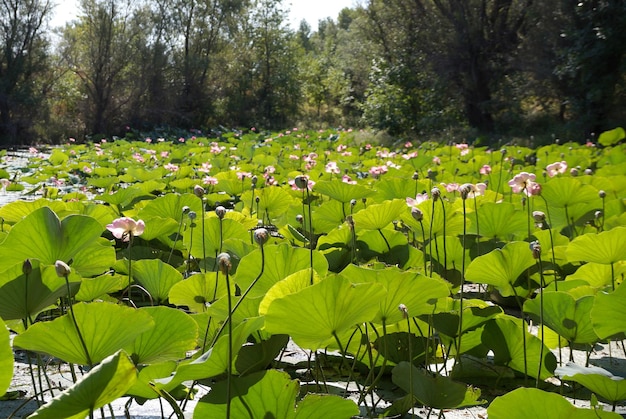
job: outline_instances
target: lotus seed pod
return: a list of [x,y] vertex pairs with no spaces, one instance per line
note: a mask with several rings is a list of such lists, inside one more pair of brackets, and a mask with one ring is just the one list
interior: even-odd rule
[[409,317],[408,309],[407,308],[405,304],[399,304],[398,308],[401,313],[403,314],[403,318],[406,319]]
[[193,189],[193,192],[197,197],[202,198],[205,194],[205,190],[202,186],[198,185],[195,185]]
[[300,189],[306,189],[308,186],[308,180],[305,176],[301,175],[297,176],[296,176],[294,180],[294,184]]
[[218,265],[220,269],[221,272],[225,275],[229,273],[231,269],[232,265],[231,262],[231,258],[229,254],[225,252],[221,253],[217,256]]
[[28,275],[32,272],[33,268],[30,259],[26,259],[23,264],[22,269],[24,275]]
[[414,208],[411,209],[411,214],[414,219],[418,222],[422,221],[423,219],[423,212],[419,209],[414,207]]
[[574,176],[578,176],[579,172],[577,168],[572,168],[570,171],[570,175],[576,177]]
[[221,206],[217,206],[215,209],[215,212],[219,219],[223,219],[226,213],[226,211],[225,207]]
[[304,218],[301,214],[297,214],[295,218],[298,223],[302,224],[304,222]]
[[534,241],[530,243],[530,249],[534,258],[537,259],[539,259],[541,255],[541,247],[539,242],[538,241]]
[[475,191],[475,186],[470,183],[466,183],[462,185],[459,189],[461,197],[463,200],[467,199],[470,193]]
[[55,263],[55,268],[56,272],[59,277],[65,277],[69,275],[71,271],[71,268],[64,262],[58,259]]
[[189,206],[183,206],[182,209],[182,213],[184,214],[188,214],[190,211],[191,210]]
[[419,174],[418,172],[414,172],[413,176],[412,177],[413,180],[418,180],[419,178]]
[[255,203],[258,204],[259,204],[260,200],[260,198],[261,197],[257,196],[255,198]]
[[604,199],[606,196],[606,192],[604,190],[600,190],[598,193],[599,197],[602,199]]
[[264,228],[259,228],[254,231],[253,237],[255,242],[261,246],[263,246],[269,239],[269,232]]
[[441,192],[439,188],[435,187],[431,189],[431,195],[433,199],[433,201],[437,201],[441,196]]
[[189,211],[188,214],[187,213],[189,219],[193,221],[194,220],[197,218],[197,213],[194,211]]

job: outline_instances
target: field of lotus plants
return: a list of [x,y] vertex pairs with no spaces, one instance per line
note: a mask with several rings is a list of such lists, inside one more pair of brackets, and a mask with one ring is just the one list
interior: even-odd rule
[[[177,139],[111,140],[1,153],[0,264],[0,338],[0,395],[11,398],[15,354],[27,356],[32,387],[26,396],[41,406],[28,417],[42,419],[107,417],[110,403],[127,396],[130,404],[157,398],[177,418],[303,418],[402,417],[417,407],[428,416],[447,414],[461,408],[483,405],[490,419],[541,418],[614,418],[626,399],[626,379],[594,364],[591,355],[599,344],[611,350],[623,349],[626,330],[626,134],[621,128],[603,133],[594,142],[555,144],[534,148],[513,144],[493,149],[460,143],[400,142],[390,148],[366,143],[362,132],[340,131],[234,132]],[[71,386],[49,381],[50,362],[67,368]],[[285,362],[287,348],[302,350],[305,360],[294,366]],[[192,407],[188,403],[200,387],[208,389]],[[586,408],[571,402],[572,398],[589,400]],[[573,358],[574,349],[588,355],[580,361]],[[16,409],[12,418],[28,414]]]

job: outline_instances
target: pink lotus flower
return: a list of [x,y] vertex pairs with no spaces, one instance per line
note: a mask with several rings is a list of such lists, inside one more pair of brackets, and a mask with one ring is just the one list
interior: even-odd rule
[[352,180],[350,176],[346,174],[345,173],[342,177],[342,182],[349,184],[355,184],[358,183],[354,180]]
[[[300,175],[302,176],[297,177],[298,181],[295,179],[287,181],[289,182],[287,183],[291,186],[292,190],[295,190],[300,191],[305,189],[312,190],[312,189],[315,184],[316,183],[307,177],[309,176]],[[306,184],[302,183],[306,181]]]
[[106,227],[113,235],[113,236],[126,242],[130,241],[131,237],[139,236],[139,235],[143,234],[145,228],[145,224],[143,220],[136,221],[129,217],[120,217],[122,218],[114,219],[112,223],[107,225]]
[[325,171],[328,173],[335,174],[339,174],[340,172],[340,170],[336,162],[332,161],[329,161],[325,166]]
[[550,164],[546,166],[546,171],[549,177],[553,177],[559,174],[564,174],[567,170],[568,166],[566,161],[560,161],[562,162],[557,162]]
[[448,193],[451,193],[459,190],[459,184],[457,183],[451,183],[445,184],[447,183],[441,183],[442,187],[443,185],[444,187]]
[[491,174],[492,170],[491,166],[485,164],[479,169],[479,173],[482,175],[487,175]]
[[518,193],[523,192],[529,196],[532,194],[538,194],[536,190],[540,190],[540,186],[535,182],[536,178],[536,175],[531,173],[526,172],[522,172],[514,176],[508,183],[514,193]]
[[415,199],[408,197],[406,198],[406,202],[409,207],[416,207],[421,203],[429,199],[428,193],[424,193],[422,194],[417,194]]
[[214,177],[210,176],[207,176],[203,178],[203,184],[207,185],[211,185],[213,186],[218,184],[218,179]]
[[164,165],[164,168],[170,171],[171,172],[176,172],[179,170],[179,166],[176,165],[171,163],[169,163]]

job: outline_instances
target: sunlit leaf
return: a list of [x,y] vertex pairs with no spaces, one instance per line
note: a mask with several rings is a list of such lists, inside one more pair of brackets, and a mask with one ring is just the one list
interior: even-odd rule
[[610,372],[602,368],[594,366],[586,367],[569,362],[564,366],[559,367],[555,370],[555,374],[563,380],[574,381],[584,386],[597,395],[608,401],[613,403],[626,399],[626,378],[614,375]]
[[596,296],[591,312],[591,318],[593,327],[599,338],[604,339],[619,333],[626,332],[626,316],[623,315],[626,313],[626,281],[617,287],[615,291],[611,293],[599,292]]
[[359,200],[374,195],[374,191],[362,185],[354,185],[343,182],[335,181],[320,181],[315,184],[313,191],[318,192],[342,203],[349,203],[352,199]]
[[359,412],[359,408],[352,400],[333,395],[313,394],[309,393],[299,402],[296,411],[295,419],[310,419],[325,418],[348,419],[357,416]]
[[370,205],[366,208],[361,210],[353,215],[354,224],[356,229],[369,229],[374,230],[383,229],[393,221],[399,218],[400,214],[404,211],[408,211],[406,202],[399,200],[395,200],[391,201],[387,201],[381,204]]
[[600,134],[598,138],[598,142],[605,147],[614,145],[625,138],[626,138],[626,131],[622,127],[618,127],[611,130],[605,131]]
[[169,293],[174,284],[181,282],[184,276],[172,266],[158,259],[142,259],[134,262],[132,266],[133,270],[133,277],[141,286],[147,290],[155,304],[160,304],[168,299]]
[[550,207],[561,208],[570,207],[576,204],[598,201],[599,204],[598,192],[595,188],[589,185],[583,184],[577,178],[569,177],[556,177],[542,185],[542,190],[541,194]]
[[528,219],[525,213],[517,209],[512,203],[504,202],[494,203],[496,202],[484,202],[477,211],[478,217],[478,222],[475,221],[475,214],[467,216],[472,222],[469,229],[469,233],[478,234],[482,237],[497,239],[505,239],[527,231],[527,225]]
[[227,290],[224,276],[220,273],[208,273],[206,274],[195,274],[183,281],[179,282],[172,286],[169,293],[169,302],[175,305],[188,307],[190,311],[197,313],[205,312],[208,304],[226,295]]
[[567,256],[569,261],[582,261],[609,264],[617,262],[621,260],[626,260],[626,227],[617,227],[607,231],[597,234],[592,234],[588,233],[577,237],[567,246]]
[[0,397],[2,397],[10,386],[13,375],[14,357],[10,342],[10,337],[9,332],[2,320],[0,320]]

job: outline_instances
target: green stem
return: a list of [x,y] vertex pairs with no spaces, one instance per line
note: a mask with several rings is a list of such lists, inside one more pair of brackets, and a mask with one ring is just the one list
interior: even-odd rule
[[536,388],[539,388],[539,384],[543,362],[543,355],[545,339],[544,322],[543,315],[544,317],[544,300],[543,298],[545,282],[544,279],[542,262],[540,254],[537,261],[538,264],[541,284],[540,285],[540,317],[541,343],[538,372],[536,379]]
[[227,269],[225,272],[225,278],[227,290],[227,294],[228,308],[229,313],[227,321],[228,321],[228,355],[227,378],[227,394],[226,419],[230,419],[231,411],[232,382],[232,374],[233,352],[232,323],[232,317],[233,313],[230,286],[229,273]]
[[73,308],[73,304],[71,300],[71,292],[68,275],[65,275],[64,278],[65,278],[68,295],[69,303],[70,316],[75,327],[80,341],[84,351],[88,366],[91,368],[93,365],[88,349],[81,332],[76,319]]

